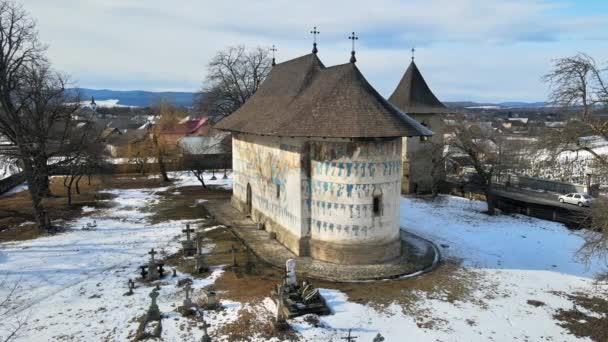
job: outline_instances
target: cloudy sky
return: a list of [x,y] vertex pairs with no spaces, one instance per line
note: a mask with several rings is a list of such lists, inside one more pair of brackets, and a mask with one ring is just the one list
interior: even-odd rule
[[319,56],[327,66],[348,62],[350,50],[349,32],[356,31],[359,37],[357,51],[358,65],[370,82],[384,95],[389,96],[410,61],[412,47],[416,47],[416,61],[434,92],[441,100],[508,101],[543,101],[548,91],[539,78],[549,69],[552,59],[584,52],[603,62],[608,60],[608,0],[384,0],[362,1],[300,0],[296,1],[228,0],[22,0],[24,7],[37,20],[41,38],[49,47],[49,54],[56,68],[70,75],[80,87],[123,90],[169,90],[192,91],[199,89],[204,79],[206,65],[216,51],[230,45],[278,47],[277,60],[286,60],[308,53],[312,46],[311,27],[319,27]]

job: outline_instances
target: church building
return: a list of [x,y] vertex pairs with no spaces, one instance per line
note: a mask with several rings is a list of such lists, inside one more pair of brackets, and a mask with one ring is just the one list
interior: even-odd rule
[[318,57],[316,43],[312,53],[275,65],[257,91],[240,109],[217,124],[216,128],[231,132],[233,136],[233,205],[276,235],[276,239],[295,254],[338,264],[368,264],[384,262],[398,257],[401,253],[400,229],[399,224],[402,169],[402,137],[432,136],[432,132],[387,101],[369,84],[356,65],[354,49],[349,63],[326,67]]
[[434,132],[433,136],[407,137],[403,138],[402,160],[403,164],[402,192],[410,194],[432,192],[434,186],[438,186],[439,182],[445,178],[445,169],[443,157],[443,133],[444,129],[443,116],[450,111],[432,92],[423,77],[412,57],[411,63],[393,93],[389,98],[390,102],[398,108]]

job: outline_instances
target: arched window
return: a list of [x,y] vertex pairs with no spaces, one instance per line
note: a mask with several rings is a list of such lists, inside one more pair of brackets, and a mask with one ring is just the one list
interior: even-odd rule
[[383,199],[382,192],[380,188],[375,188],[373,191],[372,195],[373,199],[372,208],[373,215],[374,217],[381,216],[383,212]]

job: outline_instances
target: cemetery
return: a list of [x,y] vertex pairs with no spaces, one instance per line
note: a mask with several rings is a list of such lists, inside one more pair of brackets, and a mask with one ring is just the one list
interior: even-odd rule
[[[448,339],[455,332],[472,338],[497,336],[541,339],[533,325],[542,324],[546,335],[568,341],[577,339],[553,313],[571,309],[573,305],[568,293],[594,290],[598,297],[607,290],[594,284],[593,275],[598,269],[596,262],[586,266],[571,258],[582,238],[555,223],[516,216],[487,217],[482,212],[483,203],[445,196],[435,201],[405,197],[400,200],[401,210],[409,215],[399,223],[415,235],[435,243],[437,249],[420,259],[433,265],[436,253],[441,254],[441,261],[428,270],[393,280],[341,281],[312,272],[317,265],[301,257],[279,253],[277,258],[270,258],[260,251],[246,233],[265,242],[272,241],[270,234],[241,214],[232,215],[220,205],[230,200],[231,180],[207,174],[208,189],[202,189],[196,179],[186,173],[172,173],[172,183],[162,183],[155,177],[119,179],[95,190],[99,201],[82,206],[80,214],[59,224],[67,228],[59,234],[3,243],[0,270],[11,279],[20,279],[20,290],[14,304],[31,314],[20,341],[35,335],[43,339],[162,341],[396,341],[407,332],[415,339]],[[487,330],[482,322],[495,321],[494,314],[508,311],[515,329],[504,323]],[[428,243],[410,243],[424,251]],[[356,265],[341,265],[351,272]],[[602,315],[589,307],[589,315]],[[500,239],[501,245],[487,243]],[[238,232],[240,225],[249,230]],[[511,253],[516,244],[519,253]]]

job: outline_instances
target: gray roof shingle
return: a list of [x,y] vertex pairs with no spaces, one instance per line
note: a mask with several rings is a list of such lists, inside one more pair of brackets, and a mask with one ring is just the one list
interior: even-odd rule
[[381,96],[366,80],[354,63],[344,64],[326,68],[315,54],[310,54],[276,65],[255,94],[236,112],[219,122],[216,128],[229,131],[263,135],[301,137],[328,137],[363,138],[432,135],[432,132],[405,114]]

